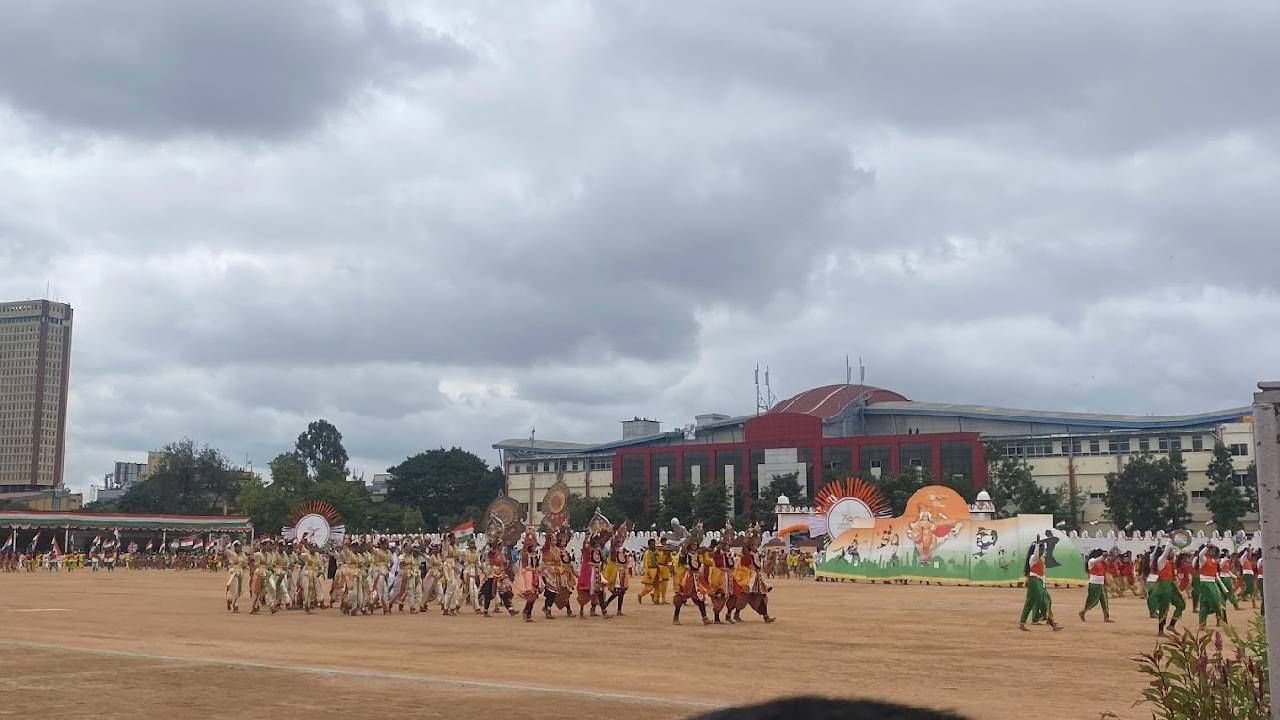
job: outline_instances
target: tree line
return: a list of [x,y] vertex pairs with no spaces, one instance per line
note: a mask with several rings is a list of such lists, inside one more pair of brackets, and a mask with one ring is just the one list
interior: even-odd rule
[[[166,445],[146,481],[136,483],[119,499],[87,505],[88,510],[186,514],[245,514],[261,532],[275,533],[286,523],[289,511],[306,501],[323,500],[333,505],[351,532],[447,530],[470,518],[482,526],[484,509],[505,490],[505,474],[478,456],[457,447],[423,451],[390,468],[386,499],[375,503],[362,478],[352,480],[340,431],[322,418],[309,424],[291,447],[270,460],[270,483],[233,466],[221,451],[186,439]],[[597,509],[614,522],[626,519],[639,529],[666,528],[670,517],[719,529],[729,522],[740,529],[759,521],[766,529],[776,529],[775,505],[779,496],[788,496],[794,505],[810,505],[797,473],[773,477],[744,512],[737,513],[722,483],[669,484],[651,497],[644,483],[631,477],[620,482],[608,497],[569,497],[569,522],[576,529],[584,529]],[[1174,448],[1166,456],[1134,455],[1121,470],[1106,475],[1105,516],[1120,529],[1152,530],[1182,527],[1190,518],[1186,491],[1187,471],[1181,452]],[[1063,529],[1079,529],[1086,497],[1080,490],[1072,494],[1065,482],[1050,490],[1034,480],[1033,466],[1021,457],[1007,457],[987,446],[988,489],[1000,518],[1020,514],[1050,514]],[[1256,469],[1250,465],[1248,483],[1237,489],[1229,449],[1217,442],[1207,473],[1210,487],[1206,500],[1215,526],[1224,531],[1238,530],[1246,513],[1257,510]],[[926,471],[912,467],[902,472],[860,476],[883,494],[895,516],[903,515],[910,497],[922,487],[938,482]],[[975,492],[969,480],[943,481],[972,503]],[[837,468],[824,473],[823,482],[845,479],[850,473]]]
[[306,501],[328,501],[337,510],[349,532],[447,530],[469,517],[481,521],[484,508],[503,491],[505,480],[501,469],[490,467],[482,458],[459,448],[426,450],[388,469],[390,476],[386,500],[375,502],[362,478],[352,478],[348,466],[349,458],[337,427],[323,419],[311,422],[289,450],[279,453],[269,462],[270,482],[233,466],[221,451],[186,439],[164,446],[157,467],[149,468],[147,480],[136,483],[117,500],[88,504],[87,510],[145,513],[205,514],[246,514],[259,532],[275,533],[286,524],[290,510]]
[[[1190,521],[1187,489],[1188,471],[1181,451],[1175,448],[1159,457],[1147,452],[1131,456],[1122,469],[1105,475],[1106,489],[1103,498],[1106,518],[1120,530],[1149,531],[1178,529]],[[1058,527],[1078,531],[1087,498],[1083,492],[1071,493],[1065,482],[1052,490],[1041,486],[1033,477],[1034,466],[1021,457],[1003,457],[994,446],[987,446],[988,490],[997,509],[997,518],[1020,514],[1052,514]],[[1212,516],[1212,523],[1220,531],[1242,530],[1245,514],[1257,511],[1256,465],[1250,464],[1243,487],[1237,487],[1231,453],[1223,443],[1217,441],[1207,473],[1209,487],[1205,503]]]

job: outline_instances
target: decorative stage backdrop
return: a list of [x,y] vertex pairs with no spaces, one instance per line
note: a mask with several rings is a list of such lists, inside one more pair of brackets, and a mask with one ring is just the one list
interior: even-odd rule
[[954,490],[941,486],[926,486],[911,496],[904,516],[893,518],[864,518],[839,533],[819,556],[816,569],[818,577],[837,579],[932,582],[961,585],[1012,585],[1024,581],[1023,568],[1028,549],[1038,535],[1047,539],[1046,580],[1052,584],[1084,584],[1088,581],[1080,549],[1063,533],[1054,529],[1052,515],[1025,515],[999,520],[974,520],[967,504]]

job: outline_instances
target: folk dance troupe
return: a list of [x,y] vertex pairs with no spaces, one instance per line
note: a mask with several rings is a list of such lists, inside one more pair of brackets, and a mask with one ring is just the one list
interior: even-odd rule
[[[514,534],[491,522],[484,549],[472,538],[460,544],[451,532],[436,542],[426,536],[344,538],[329,551],[307,540],[259,539],[246,548],[237,540],[226,550],[226,610],[239,613],[243,600],[253,613],[334,608],[347,616],[438,611],[445,616],[457,616],[465,609],[476,616],[521,615],[525,622],[534,622],[535,609],[548,621],[558,616],[609,619],[626,616],[625,604],[632,580],[630,553],[624,546],[630,532],[626,521],[615,526],[597,514],[575,558],[569,547],[573,534],[565,525],[546,529],[541,540],[532,528]],[[750,608],[767,623],[775,622],[767,607],[770,589],[760,571],[759,550],[763,534],[758,524],[739,534],[727,526],[720,538],[705,543],[701,524],[680,540],[650,541],[641,558],[643,572],[638,600],[650,596],[652,604],[666,604],[669,590],[673,624],[681,624],[680,613],[686,602],[696,607],[704,624],[742,623],[742,610]]]
[[[1228,620],[1227,607],[1240,611],[1242,601],[1248,601],[1253,612],[1263,598],[1263,559],[1261,550],[1245,546],[1228,551],[1211,544],[1205,544],[1194,550],[1181,549],[1171,540],[1164,545],[1151,547],[1134,562],[1131,554],[1095,549],[1084,560],[1089,583],[1084,606],[1077,616],[1083,622],[1094,608],[1100,608],[1105,623],[1112,623],[1110,599],[1130,594],[1145,598],[1149,618],[1157,621],[1157,636],[1176,630],[1187,605],[1186,594],[1197,617],[1199,628],[1204,629],[1211,616],[1219,627]],[[1054,617],[1052,600],[1045,584],[1045,540],[1038,537],[1028,550],[1024,571],[1026,577],[1024,605],[1019,620],[1019,630],[1028,631],[1027,623],[1046,624],[1056,632],[1064,628]]]

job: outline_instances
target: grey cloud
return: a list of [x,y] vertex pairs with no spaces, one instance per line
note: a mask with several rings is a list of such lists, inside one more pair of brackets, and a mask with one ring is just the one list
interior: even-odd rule
[[465,63],[471,55],[458,42],[434,30],[398,22],[381,3],[345,6],[339,3],[257,2],[241,0],[211,4],[137,0],[104,4],[79,0],[51,0],[38,3],[6,3],[0,31],[0,97],[20,109],[68,126],[146,138],[164,138],[190,133],[236,137],[281,138],[309,128],[372,88],[391,85],[422,72]]
[[[78,479],[100,475],[110,455],[190,435],[262,461],[286,447],[314,415],[336,421],[367,474],[429,446],[460,444],[483,454],[492,441],[537,429],[541,438],[610,440],[620,416],[657,415],[674,428],[702,411],[751,412],[753,364],[770,363],[779,396],[842,379],[845,352],[866,356],[871,381],[919,398],[1105,412],[1181,412],[1241,404],[1263,367],[1245,347],[1277,348],[1280,248],[1269,236],[1280,187],[1276,95],[1257,91],[1256,69],[1275,64],[1276,10],[1262,4],[1207,8],[1090,4],[1045,10],[976,5],[962,11],[835,3],[698,5],[676,13],[640,6],[467,6],[451,26],[447,11],[400,26],[409,5],[338,20],[328,10],[262,37],[314,60],[315,73],[282,64],[249,83],[241,65],[218,66],[240,41],[230,32],[208,38],[189,73],[246,94],[289,86],[264,107],[191,108],[88,41],[97,35],[77,29],[53,46],[104,59],[95,68],[52,59],[41,90],[0,66],[0,90],[23,114],[0,113],[0,139],[12,139],[0,166],[0,285],[39,288],[50,277],[77,306],[70,469]],[[181,37],[190,8],[129,5],[140,39]],[[297,5],[273,4],[227,14],[273,28],[291,24]],[[418,74],[466,62],[461,42],[485,58],[459,73]],[[68,111],[96,86],[109,94],[82,113]],[[122,96],[164,109],[120,111]],[[26,35],[41,28],[22,7]]]
[[898,6],[837,0],[817,3],[718,2],[671,14],[658,6],[618,5],[604,13],[622,79],[651,82],[659,74],[665,87],[684,84],[691,92],[721,94],[742,86],[764,86],[798,104],[821,103],[838,109],[848,122],[873,122],[925,132],[980,133],[994,142],[1063,143],[1078,152],[1129,150],[1172,139],[1260,128],[1273,132],[1280,103],[1274,93],[1258,92],[1259,83],[1280,61],[1280,49],[1271,39],[1280,11],[1273,3],[1257,2],[1220,6],[1090,2],[1051,7],[997,3],[957,6]]

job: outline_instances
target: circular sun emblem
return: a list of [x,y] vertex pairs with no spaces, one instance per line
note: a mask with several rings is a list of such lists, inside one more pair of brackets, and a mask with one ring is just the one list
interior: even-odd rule
[[330,540],[331,527],[327,519],[320,515],[312,513],[301,517],[295,527],[296,537],[304,538],[322,547]]
[[321,547],[331,543],[336,544],[341,542],[345,534],[345,527],[335,509],[326,501],[313,501],[294,508],[289,517],[289,525],[282,528],[281,535],[286,540],[303,540]]
[[846,530],[853,528],[858,519],[868,519],[876,517],[867,504],[860,499],[852,497],[845,497],[836,501],[827,512],[827,526],[830,537],[837,538]]

